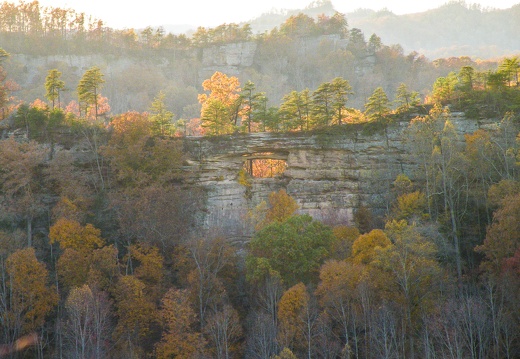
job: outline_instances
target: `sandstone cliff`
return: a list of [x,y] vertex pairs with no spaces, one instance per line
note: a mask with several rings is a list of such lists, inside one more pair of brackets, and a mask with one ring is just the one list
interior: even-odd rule
[[[415,167],[411,160],[403,131],[408,127],[409,121],[404,120],[392,125],[386,135],[384,130],[357,126],[347,126],[320,133],[261,133],[243,134],[215,137],[192,137],[185,140],[189,161],[187,169],[190,183],[202,186],[206,194],[206,209],[202,220],[204,228],[223,233],[229,238],[242,239],[251,236],[251,228],[246,219],[248,211],[266,199],[269,193],[283,188],[296,199],[300,207],[300,213],[306,213],[332,224],[338,223],[353,224],[353,213],[361,204],[370,206],[376,213],[383,214],[391,184],[399,173],[404,173],[413,179]],[[264,157],[267,152],[271,158],[286,160],[287,168],[282,175],[272,178],[251,178],[251,188],[247,188],[238,182],[238,175],[246,160]],[[470,133],[488,124],[466,119],[462,114],[452,113],[453,122],[460,134]]]

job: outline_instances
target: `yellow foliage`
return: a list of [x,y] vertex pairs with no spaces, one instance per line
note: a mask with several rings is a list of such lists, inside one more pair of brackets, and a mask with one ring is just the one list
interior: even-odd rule
[[393,184],[394,186],[394,190],[398,196],[408,193],[412,190],[413,185],[410,179],[404,174],[399,174]]
[[205,342],[201,334],[193,331],[193,327],[196,322],[196,316],[189,303],[189,293],[185,290],[180,290],[172,288],[167,292],[162,301],[162,309],[159,315],[165,327],[161,340],[156,346],[156,350],[157,358],[177,358],[190,359],[202,354],[203,349]]
[[[19,334],[25,334],[42,327],[46,317],[51,311],[58,301],[58,295],[53,287],[47,286],[48,278],[48,272],[44,264],[39,262],[36,257],[34,248],[26,248],[15,252],[8,257],[5,263],[6,272],[8,280],[7,287],[9,291],[10,298],[5,308],[8,310],[0,312],[0,322],[10,325],[18,327]],[[11,330],[17,329],[12,326]]]
[[270,207],[266,214],[266,224],[271,223],[275,221],[282,222],[291,217],[298,210],[299,206],[296,201],[282,188],[279,192],[271,192],[268,199]]
[[395,219],[399,220],[406,219],[408,220],[416,218],[421,219],[426,215],[426,206],[427,204],[425,195],[421,191],[417,191],[410,193],[405,193],[401,195],[397,198],[397,204],[394,210],[394,215]]
[[376,253],[377,248],[384,248],[392,244],[386,234],[381,230],[375,229],[370,232],[366,234],[362,235],[353,243],[352,250],[352,258],[355,263],[368,264],[375,259]]
[[213,74],[211,78],[204,81],[202,85],[205,91],[209,91],[209,94],[199,94],[198,99],[202,106],[201,113],[202,126],[207,129],[207,134],[219,135],[233,132],[236,128],[236,118],[239,114],[238,109],[240,98],[239,94],[241,90],[238,78],[234,76],[230,77],[218,71]]
[[121,277],[114,290],[117,313],[119,319],[114,332],[115,340],[125,346],[130,345],[135,348],[139,348],[139,343],[150,334],[152,324],[157,318],[157,314],[155,306],[145,294],[145,284],[134,276],[127,275]]
[[243,169],[241,169],[238,174],[238,178],[237,180],[239,184],[247,188],[253,187],[252,186],[251,180],[247,172]]
[[333,228],[334,240],[331,251],[332,256],[336,259],[345,259],[351,256],[353,242],[360,236],[359,230],[355,227],[341,225]]
[[278,309],[278,318],[280,325],[280,342],[289,347],[292,343],[302,343],[303,341],[301,328],[304,323],[303,321],[310,298],[305,285],[303,283],[299,283],[288,289],[282,296],[279,302]]
[[274,356],[273,359],[297,359],[297,358],[292,352],[289,348],[284,348],[279,354],[279,355]]
[[320,298],[320,304],[324,307],[328,307],[332,310],[337,311],[343,311],[345,308],[338,307],[344,303],[348,303],[349,299],[356,296],[356,287],[362,279],[363,271],[363,266],[344,261],[330,260],[323,265],[320,270],[320,283],[316,291],[316,295]]
[[64,249],[70,248],[82,252],[89,252],[96,248],[102,247],[105,243],[103,239],[100,237],[101,231],[90,224],[83,226],[77,221],[64,218],[60,218],[50,229],[49,237],[50,239],[50,243],[58,242],[61,248]]
[[202,84],[204,90],[211,92],[209,96],[206,94],[202,94],[198,96],[199,102],[204,106],[208,99],[214,99],[220,101],[226,106],[230,106],[239,98],[240,86],[238,78],[233,76],[229,77],[221,72],[217,71],[212,75],[210,79],[206,79]]
[[128,249],[130,258],[138,262],[133,265],[135,266],[134,275],[146,284],[146,292],[153,300],[158,299],[161,291],[161,287],[164,275],[164,259],[160,253],[158,248],[154,246],[143,244],[133,244]]
[[90,264],[90,256],[84,254],[72,248],[66,248],[59,258],[56,267],[60,283],[65,289],[82,286],[87,281]]

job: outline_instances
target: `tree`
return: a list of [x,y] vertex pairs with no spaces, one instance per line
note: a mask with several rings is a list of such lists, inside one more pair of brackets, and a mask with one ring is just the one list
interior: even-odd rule
[[113,288],[113,286],[120,274],[119,260],[117,256],[118,252],[114,245],[110,245],[102,248],[93,250],[89,252],[81,252],[71,248],[66,248],[60,256],[56,265],[56,270],[63,294],[76,287],[80,287],[87,284],[92,288],[96,288],[99,290],[106,291]]
[[352,89],[348,80],[339,77],[332,79],[331,88],[333,96],[332,101],[332,107],[334,111],[333,117],[333,121],[336,120],[337,124],[341,125],[342,121],[346,114],[346,102],[348,101],[349,95],[353,94]]
[[410,353],[410,357],[414,357],[414,339],[418,324],[422,316],[433,309],[433,305],[442,271],[435,259],[437,248],[417,232],[414,226],[410,226],[404,221],[393,221],[386,223],[385,230],[392,243],[376,251],[377,257],[373,264],[390,273],[396,287],[395,296],[390,297],[399,303],[404,315],[406,326],[403,330],[408,336],[408,343],[407,347]]
[[312,109],[313,119],[317,127],[322,127],[327,126],[332,123],[333,112],[332,105],[333,99],[332,88],[332,84],[329,82],[325,82],[320,85],[312,94]]
[[327,226],[313,219],[308,215],[295,215],[282,222],[273,222],[256,233],[250,243],[250,251],[246,259],[247,275],[252,280],[260,280],[267,275],[279,275],[286,285],[293,285],[301,281],[308,283],[316,279],[319,267],[328,255],[333,241],[332,230]]
[[432,95],[432,99],[434,103],[445,104],[453,100],[456,84],[458,83],[458,79],[455,73],[451,72],[445,77],[438,77],[433,85]]
[[222,309],[209,316],[205,329],[206,334],[212,347],[211,351],[212,351],[217,359],[223,359],[238,358],[240,355],[240,350],[239,341],[243,334],[239,319],[238,312],[229,305],[224,305]]
[[235,128],[232,118],[232,108],[225,106],[223,102],[213,98],[209,98],[204,104],[201,116],[202,123],[202,127],[206,129],[206,133],[210,135],[217,135],[228,134],[234,132]]
[[242,107],[242,115],[245,119],[242,124],[247,128],[247,132],[251,133],[253,129],[253,124],[258,122],[255,116],[259,105],[258,102],[259,94],[254,93],[256,86],[252,81],[248,81],[244,86],[241,93]]
[[94,107],[94,119],[97,120],[98,116],[98,108],[100,92],[102,85],[105,81],[103,75],[98,67],[92,67],[86,71],[82,77],[77,87],[78,98],[80,103],[84,106],[84,114],[86,115],[90,107]]
[[273,359],[297,359],[297,358],[289,348],[284,348],[279,354],[273,357]]
[[2,121],[5,117],[5,106],[7,105],[9,98],[9,91],[8,87],[4,82],[6,78],[6,74],[2,65],[5,60],[9,57],[9,53],[8,53],[3,49],[0,46],[0,109],[2,112],[1,120],[2,118]]
[[316,34],[317,30],[315,20],[311,17],[302,13],[295,15],[291,15],[284,23],[280,25],[280,33],[281,33],[290,37],[304,37]]
[[114,339],[118,344],[122,353],[127,357],[131,358],[143,356],[144,350],[143,346],[147,341],[152,329],[152,325],[157,319],[156,307],[145,294],[145,284],[134,276],[130,275],[125,275],[120,278],[114,290],[115,296],[115,303],[117,320],[117,324],[113,333]]
[[299,208],[299,206],[295,199],[289,195],[287,193],[283,188],[277,192],[271,192],[268,197],[269,206],[266,213],[264,224],[267,224],[275,222],[283,222],[289,218],[294,215]]
[[449,221],[450,235],[452,237],[458,278],[460,282],[462,275],[462,268],[461,247],[459,229],[460,223],[460,215],[464,212],[462,208],[458,206],[460,199],[460,187],[459,183],[464,180],[468,172],[465,169],[467,163],[461,152],[460,145],[455,127],[449,117],[449,112],[446,112],[447,118],[444,124],[444,127],[438,139],[439,145],[435,146],[432,155],[433,160],[435,161],[437,173],[440,178],[439,186],[445,218]]
[[134,244],[128,246],[127,263],[130,263],[130,272],[133,272],[133,275],[140,280],[146,285],[145,292],[147,297],[153,301],[158,301],[162,295],[162,288],[165,275],[164,264],[164,259],[157,247],[140,243]]
[[383,44],[381,38],[374,33],[370,36],[367,47],[368,51],[372,54],[374,54],[383,48]]
[[217,71],[212,75],[210,79],[205,80],[202,84],[204,90],[211,92],[198,95],[198,99],[202,106],[201,114],[202,126],[207,128],[208,134],[219,135],[233,132],[237,124],[240,100],[240,84],[237,78],[233,76],[229,77],[223,73]]
[[519,82],[518,79],[518,74],[520,70],[520,61],[518,55],[510,58],[505,58],[499,67],[499,71],[505,74],[509,86],[511,86],[512,81],[514,86],[518,86]]
[[352,246],[354,242],[361,234],[357,227],[342,225],[333,227],[333,232],[335,239],[331,249],[332,258],[339,260],[343,260],[351,256]]
[[370,264],[374,260],[376,256],[377,250],[383,248],[388,247],[391,243],[388,237],[381,229],[375,229],[370,232],[366,234],[361,235],[358,239],[355,240],[352,246],[352,259],[354,263],[363,264]]
[[459,73],[459,78],[460,88],[463,92],[467,94],[473,90],[474,83],[475,71],[473,67],[469,66],[466,66],[462,67]]
[[347,50],[348,50],[358,59],[365,58],[367,49],[366,43],[363,32],[357,28],[352,28],[349,33],[349,41],[347,46]]
[[52,109],[56,108],[55,107],[55,101],[58,100],[58,107],[61,107],[60,102],[60,91],[64,90],[65,86],[64,81],[60,79],[62,73],[56,69],[51,69],[53,70],[49,70],[45,83],[46,95],[45,95],[48,100],[52,102]]
[[42,141],[46,140],[45,135],[48,122],[49,113],[46,109],[42,109],[30,106],[25,104],[21,104],[18,108],[15,115],[15,126],[21,126],[25,127],[27,137],[31,139]]
[[154,99],[151,105],[149,119],[152,123],[152,133],[154,134],[163,136],[168,135],[175,133],[175,128],[172,122],[174,115],[171,111],[168,111],[165,105],[164,101],[166,96],[164,92],[161,91]]
[[162,308],[160,312],[160,316],[161,322],[164,328],[161,340],[156,346],[157,358],[194,358],[203,353],[205,342],[201,333],[195,330],[196,320],[196,316],[190,305],[188,291],[171,288],[164,296],[162,300]]
[[182,150],[180,142],[166,139],[152,138],[152,124],[146,114],[134,112],[128,112],[115,117],[111,123],[113,131],[107,146],[103,148],[103,154],[111,160],[111,164],[115,171],[116,179],[123,188],[137,188],[156,183],[163,185],[178,178],[183,158]]
[[390,103],[386,94],[382,87],[379,87],[374,90],[373,94],[369,97],[365,106],[366,111],[365,112],[366,116],[372,121],[378,121],[386,124],[388,116],[390,113]]
[[346,114],[346,103],[350,94],[352,94],[352,89],[348,81],[340,77],[336,77],[330,82],[322,83],[312,94],[312,108],[313,122],[319,127],[330,125],[334,123],[341,124],[343,119]]
[[427,218],[426,209],[426,198],[423,192],[417,191],[413,191],[415,192],[401,194],[397,199],[397,203],[394,208],[392,212],[392,217],[397,220],[406,220],[410,223],[414,222],[418,222],[426,218]]
[[236,275],[235,258],[235,250],[221,238],[217,238],[209,240],[195,240],[190,243],[187,249],[191,266],[187,279],[190,289],[190,294],[197,308],[201,332],[206,324],[208,314],[211,312],[212,308],[217,308],[225,302],[230,284],[230,280]]
[[405,84],[401,83],[397,88],[396,97],[397,111],[398,113],[407,111],[415,106],[419,105],[419,94],[416,92],[410,92]]
[[39,180],[41,176],[41,168],[48,150],[34,141],[24,142],[18,142],[13,138],[6,140],[0,141],[0,185],[1,191],[0,204],[5,212],[14,216],[13,221],[15,225],[18,216],[25,220],[28,246],[32,246],[32,227],[33,219],[39,215],[43,210],[41,183]]
[[67,313],[67,320],[65,326],[65,336],[70,345],[69,350],[69,357],[74,358],[91,358],[100,359],[107,356],[107,346],[106,339],[110,333],[111,325],[110,321],[111,313],[110,303],[105,293],[93,290],[87,285],[80,287],[73,288],[66,299],[65,306]]
[[36,330],[42,327],[46,317],[51,312],[58,301],[58,297],[55,288],[48,285],[49,280],[48,271],[43,263],[39,262],[36,257],[34,248],[26,248],[17,251],[10,255],[0,268],[2,275],[0,282],[0,324],[3,328],[5,342],[11,343],[20,336]]
[[279,109],[279,114],[281,121],[282,128],[285,130],[294,130],[298,129],[302,131],[311,129],[311,100],[309,90],[307,89],[300,92],[294,91],[284,96],[282,101],[283,101]]
[[515,253],[520,247],[520,206],[520,195],[517,191],[516,193],[507,195],[502,199],[499,209],[493,214],[493,221],[488,228],[484,242],[482,245],[476,247],[477,251],[485,254],[485,259],[482,264],[482,268],[495,277],[499,277],[503,270],[507,259],[514,257]]
[[305,325],[310,299],[306,286],[302,283],[298,283],[287,290],[282,296],[279,303],[278,312],[279,326],[280,324],[279,335],[279,342],[285,347],[296,349],[300,349],[305,348]]
[[101,247],[105,244],[104,240],[100,237],[101,231],[90,224],[83,226],[77,221],[64,218],[60,218],[50,229],[49,235],[50,243],[58,242],[61,248],[64,249],[70,248],[80,252],[88,253],[94,249]]
[[334,335],[341,337],[341,346],[347,346],[352,349],[354,353],[358,353],[358,322],[360,315],[361,308],[359,289],[365,270],[363,265],[356,264],[351,261],[337,260],[329,260],[323,264],[320,270],[320,282],[317,288],[316,293],[324,313],[330,318],[333,328],[339,327],[339,331],[334,331]]

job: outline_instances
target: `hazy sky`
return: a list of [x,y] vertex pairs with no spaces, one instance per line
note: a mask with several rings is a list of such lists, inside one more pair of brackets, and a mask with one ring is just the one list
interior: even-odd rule
[[[42,6],[47,6],[71,8],[79,12],[83,12],[105,21],[106,25],[115,28],[141,28],[147,26],[155,26],[169,24],[186,24],[198,26],[214,26],[226,23],[247,21],[273,9],[288,9],[303,8],[310,4],[313,0],[143,0],[38,0]],[[437,7],[449,1],[445,0],[414,1],[404,0],[365,0],[361,2],[363,8],[378,10],[386,8],[397,14],[418,12]],[[508,8],[515,4],[520,3],[520,0],[482,0],[478,1],[466,1],[470,3],[480,3],[483,7],[502,8]],[[352,0],[331,0],[335,7],[339,12],[346,13],[352,11],[360,7],[360,2]]]

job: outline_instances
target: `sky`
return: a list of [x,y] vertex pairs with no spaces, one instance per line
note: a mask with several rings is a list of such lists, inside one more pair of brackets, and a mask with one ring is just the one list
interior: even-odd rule
[[[129,0],[39,0],[40,5],[65,8],[71,8],[79,12],[84,12],[104,21],[107,26],[118,29],[127,28],[143,28],[147,26],[174,25],[187,25],[213,27],[225,23],[238,23],[250,20],[273,9],[300,9],[309,5],[313,0],[170,0],[147,0],[143,1]],[[333,5],[340,13],[348,13],[361,7],[376,10],[387,9],[397,14],[401,14],[419,12],[438,7],[444,4],[449,0],[410,1],[406,0],[363,0],[360,6],[358,1],[348,0],[332,0]],[[482,0],[478,1],[467,1],[467,3],[477,3],[486,8],[508,8],[520,2],[520,0]]]

